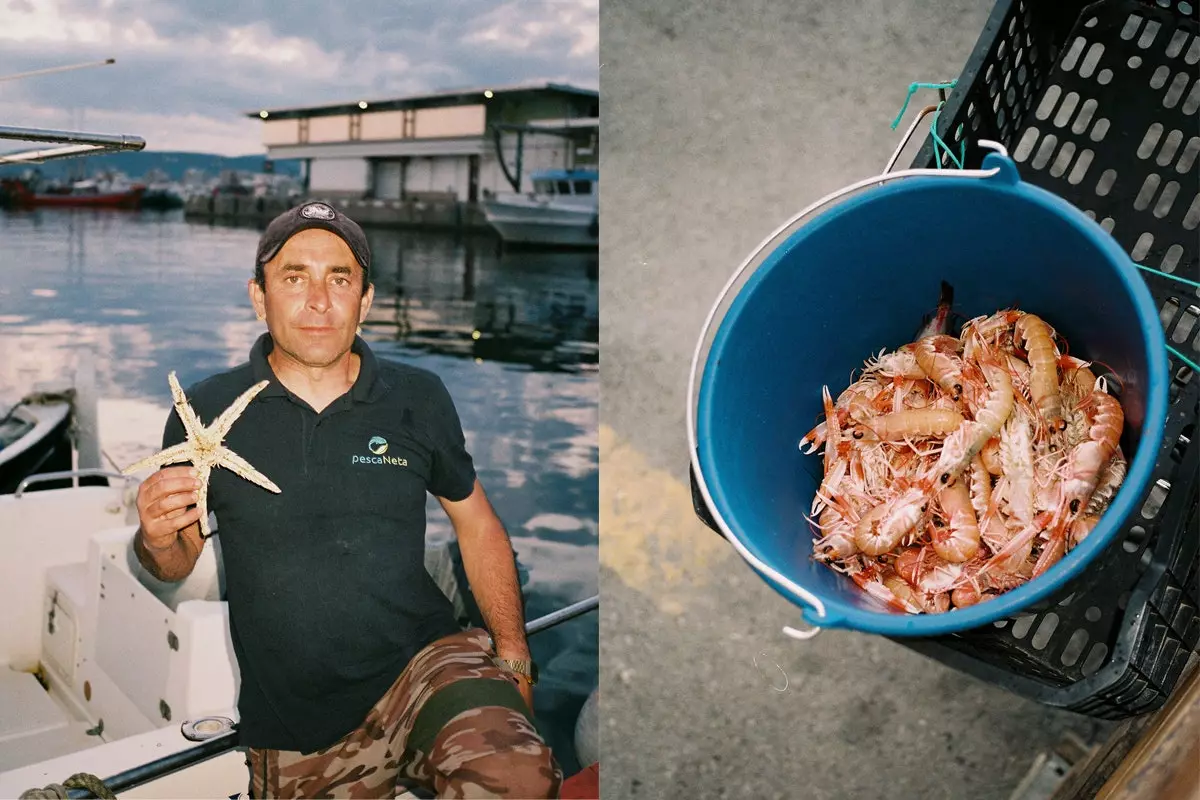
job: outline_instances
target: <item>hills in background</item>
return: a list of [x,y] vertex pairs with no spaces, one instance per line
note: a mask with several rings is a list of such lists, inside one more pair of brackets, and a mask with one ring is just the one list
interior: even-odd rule
[[[65,159],[38,164],[15,164],[0,166],[0,177],[16,177],[35,167],[48,179],[65,179],[82,172],[89,176],[98,172],[119,171],[134,179],[138,179],[153,169],[160,170],[176,181],[182,180],[186,171],[191,169],[203,171],[208,177],[215,178],[224,170],[263,172],[266,158],[263,154],[232,157],[203,153],[167,151],[141,151],[102,154],[81,159]],[[275,160],[272,164],[274,173],[299,177],[301,165],[299,159]]]

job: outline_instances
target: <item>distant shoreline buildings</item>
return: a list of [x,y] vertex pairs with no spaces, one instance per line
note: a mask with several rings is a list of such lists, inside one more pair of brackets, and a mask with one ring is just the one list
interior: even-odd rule
[[[168,176],[165,162],[148,169],[140,180],[130,180],[121,168],[146,153],[113,154],[81,160],[70,172],[82,171],[90,160],[95,180],[71,186],[78,178],[25,177],[33,191],[122,193],[138,182],[165,207],[185,203],[185,215],[190,219],[262,224],[302,197],[329,199],[366,224],[458,229],[489,229],[482,205],[491,195],[532,190],[532,174],[547,170],[596,169],[599,161],[599,91],[556,83],[529,83],[445,91],[410,96],[241,112],[261,122],[261,138],[265,151],[261,171],[204,154],[166,155],[178,165],[183,156],[196,156],[200,162]],[[298,178],[293,167],[275,172],[277,161],[299,166]]]

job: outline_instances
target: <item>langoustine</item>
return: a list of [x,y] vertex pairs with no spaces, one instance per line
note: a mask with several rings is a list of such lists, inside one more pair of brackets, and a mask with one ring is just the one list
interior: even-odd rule
[[938,613],[981,603],[1043,574],[1090,533],[1124,480],[1126,463],[1119,445],[1124,419],[1122,406],[1092,364],[1065,353],[1066,343],[1044,318],[1012,308],[966,321],[957,337],[948,332],[945,284],[941,303],[916,340],[893,351],[880,351],[864,362],[864,372],[834,399],[826,386],[823,391],[825,417],[801,442],[801,450],[822,452],[825,478],[813,504],[814,558],[849,576],[869,594],[910,613]]

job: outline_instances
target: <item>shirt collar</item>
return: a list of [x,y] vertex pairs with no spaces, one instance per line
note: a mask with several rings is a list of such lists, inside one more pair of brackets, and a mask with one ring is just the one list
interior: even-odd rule
[[[382,377],[376,357],[363,339],[356,335],[350,351],[360,357],[359,374],[349,392],[350,399],[355,402],[374,402],[384,395],[389,387]],[[257,396],[261,397],[276,396],[287,397],[291,394],[274,373],[267,357],[274,348],[274,342],[269,333],[264,332],[251,347],[250,362],[255,382],[266,380],[269,385]]]

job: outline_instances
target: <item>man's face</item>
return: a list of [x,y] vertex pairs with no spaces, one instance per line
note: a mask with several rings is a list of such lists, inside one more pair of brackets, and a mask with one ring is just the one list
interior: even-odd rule
[[337,235],[323,229],[306,229],[291,237],[264,269],[265,292],[253,279],[249,282],[250,298],[258,314],[264,317],[276,347],[301,364],[310,367],[323,367],[334,363],[351,348],[359,323],[365,319],[373,298],[373,286],[363,292],[364,273],[347,244]]

